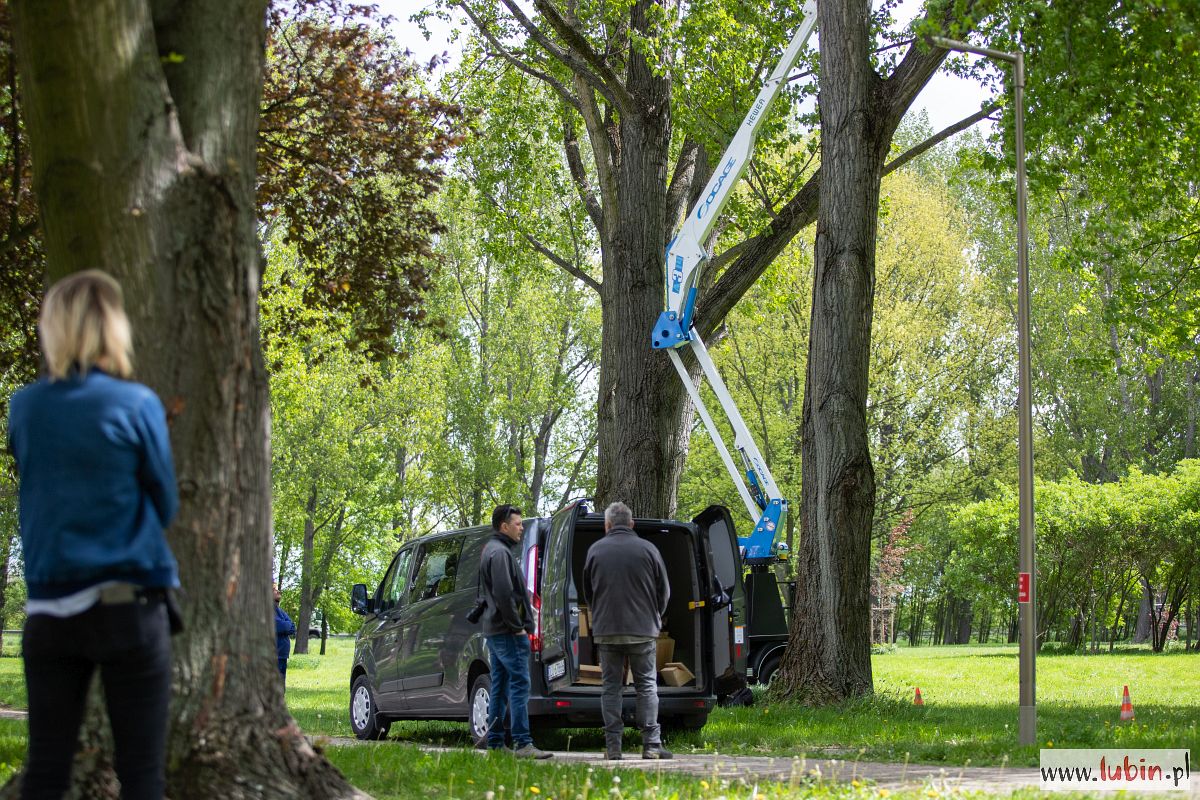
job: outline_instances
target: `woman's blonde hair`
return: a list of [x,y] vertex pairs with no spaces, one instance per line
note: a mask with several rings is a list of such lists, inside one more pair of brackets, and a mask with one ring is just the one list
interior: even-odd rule
[[130,324],[124,310],[121,286],[108,274],[99,270],[87,270],[70,275],[53,285],[44,298],[39,321],[39,330],[42,346],[52,380],[65,378],[74,369],[84,374],[95,365],[118,377],[129,378],[132,374],[132,340]]

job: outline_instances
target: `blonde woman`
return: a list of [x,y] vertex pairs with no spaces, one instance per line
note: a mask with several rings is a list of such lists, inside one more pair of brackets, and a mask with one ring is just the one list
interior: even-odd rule
[[67,789],[90,680],[98,667],[115,740],[115,767],[125,799],[161,800],[165,790],[165,747],[170,681],[170,637],[166,604],[166,589],[178,586],[177,565],[164,534],[179,505],[164,408],[152,390],[131,380],[131,333],[118,283],[105,273],[91,269],[61,280],[47,292],[38,325],[48,374],[10,399],[9,442],[19,470],[19,508],[28,598],[23,644],[29,713],[29,753],[23,781],[23,798],[60,798]]

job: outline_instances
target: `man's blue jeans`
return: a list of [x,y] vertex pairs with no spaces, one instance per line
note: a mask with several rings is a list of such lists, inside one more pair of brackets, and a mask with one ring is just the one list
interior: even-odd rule
[[502,634],[486,637],[490,658],[492,688],[489,706],[489,726],[487,744],[489,748],[500,748],[504,746],[505,730],[504,721],[507,710],[511,716],[511,734],[514,746],[518,749],[532,742],[528,717],[528,704],[530,688],[529,668],[530,646],[528,637],[523,634]]

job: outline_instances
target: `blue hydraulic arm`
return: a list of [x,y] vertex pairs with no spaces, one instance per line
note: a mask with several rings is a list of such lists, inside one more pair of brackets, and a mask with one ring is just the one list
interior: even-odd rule
[[[748,165],[759,129],[773,100],[777,97],[817,22],[817,0],[806,0],[800,26],[765,85],[761,89],[696,204],[666,251],[666,309],[660,316],[651,334],[654,349],[666,349],[740,494],[755,527],[751,535],[738,538],[742,553],[747,562],[774,558],[774,537],[786,518],[787,505],[726,386],[692,323],[700,271],[709,255],[703,247],[734,187]],[[682,362],[679,350],[689,347],[717,398],[734,432],[734,445],[743,463],[739,469]]]

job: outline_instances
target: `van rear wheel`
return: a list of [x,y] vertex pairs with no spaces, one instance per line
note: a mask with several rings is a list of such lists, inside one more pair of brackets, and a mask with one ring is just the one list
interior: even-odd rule
[[697,731],[701,729],[706,725],[708,718],[707,712],[700,714],[690,714],[672,717],[664,720],[663,725],[669,730],[682,732]]
[[469,697],[468,719],[472,740],[476,746],[486,746],[488,727],[488,709],[490,704],[491,688],[490,676],[486,673],[478,676],[473,683]]
[[756,683],[769,688],[780,666],[781,658],[779,653],[771,655],[763,661],[756,675]]

